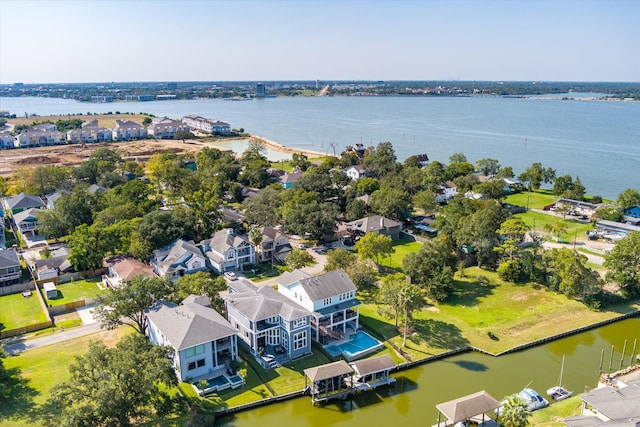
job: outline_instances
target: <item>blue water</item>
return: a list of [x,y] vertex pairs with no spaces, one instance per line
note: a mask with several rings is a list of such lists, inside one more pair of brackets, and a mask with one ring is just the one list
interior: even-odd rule
[[225,376],[218,376],[218,377],[207,379],[208,384],[206,388],[218,387],[226,384],[230,382],[229,381]]
[[144,112],[178,118],[188,114],[195,114],[227,121],[234,127],[294,147],[339,154],[347,145],[362,143],[368,146],[384,141],[391,141],[400,161],[413,154],[427,153],[431,159],[446,162],[451,154],[461,152],[472,162],[488,157],[497,159],[505,166],[512,166],[517,175],[534,161],[555,169],[559,175],[579,176],[589,194],[614,198],[626,188],[640,188],[640,102],[616,102],[587,100],[565,101],[557,99],[476,97],[302,97],[298,98],[274,98],[243,102],[228,102],[220,100],[185,100],[96,104],[49,98],[0,98],[0,108],[19,115],[35,113],[40,115],[95,112]]
[[332,345],[325,347],[325,350],[335,357],[343,354],[346,358],[350,360],[370,351],[383,344],[363,331],[358,331],[356,334],[352,335],[349,341],[338,345]]

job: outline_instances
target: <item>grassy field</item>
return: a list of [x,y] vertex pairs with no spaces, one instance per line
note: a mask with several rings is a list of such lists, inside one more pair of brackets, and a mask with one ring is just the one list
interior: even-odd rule
[[381,258],[379,264],[388,267],[395,269],[402,272],[402,261],[407,254],[418,251],[423,244],[406,238],[404,239],[399,239],[393,242],[393,246],[394,252],[390,257]]
[[47,321],[46,316],[35,294],[30,297],[26,298],[19,293],[0,297],[0,329],[14,329],[20,327]]
[[507,196],[504,200],[504,202],[516,205],[523,206],[533,209],[542,209],[543,207],[556,202],[560,197],[554,194],[549,190],[535,190],[537,191],[529,192],[525,191]]
[[[535,286],[502,282],[495,273],[474,268],[466,269],[466,278],[456,277],[456,294],[445,303],[427,307],[414,315],[415,333],[408,338],[406,351],[409,359],[415,360],[467,345],[471,345],[493,353],[499,353],[512,347],[617,316],[621,313],[631,310],[630,306],[618,307],[605,312],[591,311],[580,302]],[[361,323],[380,333],[387,342],[397,347],[401,347],[402,337],[392,320],[381,316],[375,304],[364,304],[360,307]],[[489,284],[483,285],[478,279],[479,275],[489,279]],[[632,308],[637,309],[640,305],[636,303]]]
[[[570,219],[564,219],[552,215],[531,211],[516,214],[513,216],[523,220],[533,231],[544,232],[545,225],[553,224],[559,220],[563,220],[568,230],[560,235],[560,242],[571,243],[576,239],[578,241],[586,240],[586,236],[585,231],[594,229],[591,223],[583,223]],[[555,240],[557,236],[549,236]]]
[[[59,120],[78,119],[85,121],[98,120],[98,125],[101,127],[106,127],[111,129],[115,128],[115,120],[128,120],[140,123],[148,116],[141,114],[103,114],[101,115],[73,115],[69,116],[65,115],[51,116],[34,116],[26,118],[22,117],[18,117],[14,119],[9,119],[7,123],[18,125],[30,124],[34,122],[40,122],[48,120],[54,123]],[[126,109],[127,105],[122,105],[120,106],[114,106],[114,109]]]
[[82,355],[88,350],[90,342],[94,340],[100,340],[109,346],[113,346],[125,335],[131,333],[131,328],[122,327],[116,330],[105,331],[52,345],[26,351],[16,356],[11,356],[4,359],[5,366],[8,370],[20,373],[21,380],[15,387],[9,399],[0,405],[0,425],[5,426],[20,427],[44,425],[43,406],[48,400],[52,387],[64,381],[69,378],[68,368],[75,356]]
[[91,279],[68,282],[57,286],[58,297],[54,299],[46,299],[46,302],[52,306],[56,306],[88,298],[94,298],[105,291],[99,288],[98,285],[101,279],[95,278]]

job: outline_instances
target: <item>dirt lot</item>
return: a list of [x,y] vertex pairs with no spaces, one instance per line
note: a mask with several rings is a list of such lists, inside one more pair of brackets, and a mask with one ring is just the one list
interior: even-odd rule
[[124,158],[133,158],[138,161],[145,161],[153,154],[165,152],[174,152],[179,154],[200,151],[204,146],[211,145],[194,141],[185,143],[181,141],[148,139],[136,141],[93,144],[87,144],[85,148],[80,145],[71,145],[5,150],[0,151],[0,175],[7,177],[11,175],[18,169],[22,167],[32,167],[42,165],[71,166],[78,164],[87,159],[97,148],[106,147],[117,150]]

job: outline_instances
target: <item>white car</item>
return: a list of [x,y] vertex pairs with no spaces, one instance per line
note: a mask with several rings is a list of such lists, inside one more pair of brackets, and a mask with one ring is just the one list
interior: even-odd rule
[[224,277],[232,281],[237,280],[237,275],[232,271],[228,271],[224,273]]
[[295,247],[298,249],[303,250],[307,249],[307,246],[304,244],[300,243],[295,245]]

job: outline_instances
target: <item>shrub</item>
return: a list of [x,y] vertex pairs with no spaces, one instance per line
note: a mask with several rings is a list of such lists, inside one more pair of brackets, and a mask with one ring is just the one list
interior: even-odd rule
[[522,267],[518,261],[514,259],[509,259],[500,264],[497,269],[498,276],[505,281],[516,282],[520,280],[522,276]]

